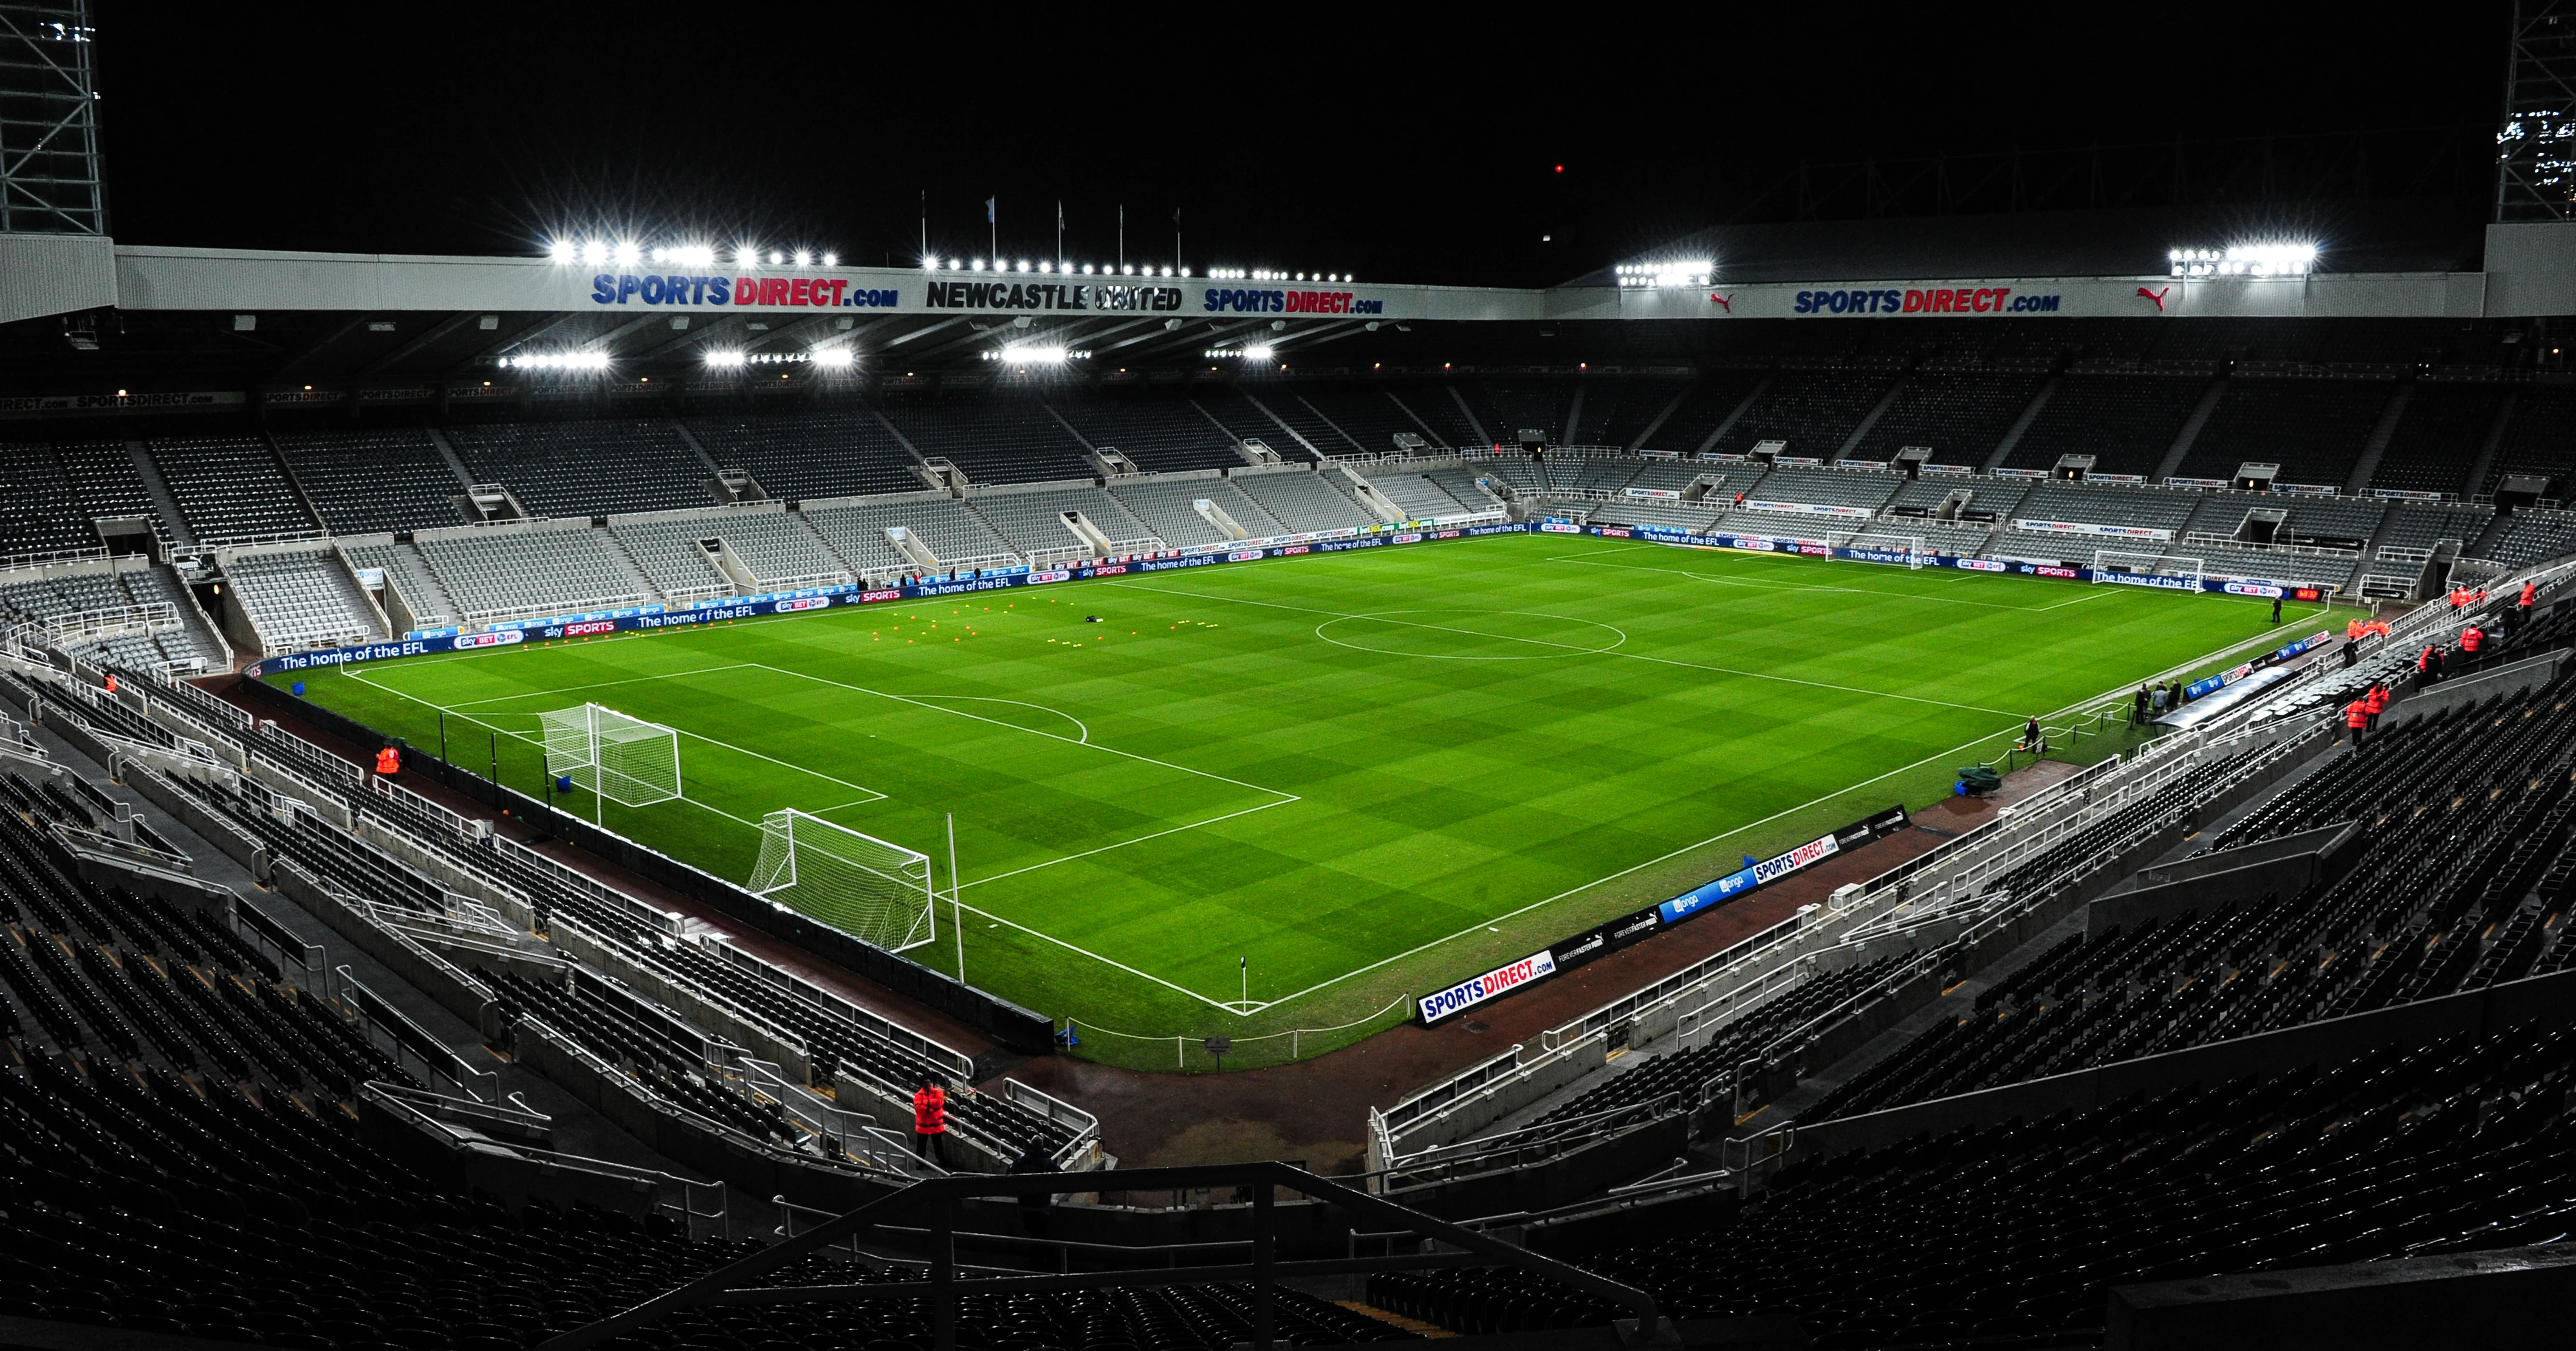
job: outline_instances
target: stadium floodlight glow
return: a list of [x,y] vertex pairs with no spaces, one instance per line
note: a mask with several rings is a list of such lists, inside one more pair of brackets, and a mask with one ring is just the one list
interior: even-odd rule
[[1275,348],[1266,344],[1254,344],[1243,349],[1245,359],[1260,362],[1272,361],[1275,356]]
[[656,264],[670,262],[670,250],[665,246],[657,246],[650,251],[650,259]]
[[816,350],[811,355],[815,364],[826,367],[845,368],[854,364],[855,354],[851,349],[843,347]]
[[509,368],[547,370],[604,370],[610,365],[610,356],[604,352],[568,353],[524,354],[501,357],[499,365]]
[[746,362],[746,354],[740,351],[722,350],[706,352],[704,359],[705,363],[708,367],[722,368],[734,368],[743,366]]
[[749,267],[757,265],[759,258],[759,251],[750,244],[738,245],[735,254],[736,266]]
[[701,266],[712,266],[716,260],[716,252],[712,246],[701,244],[683,246],[675,250],[675,255],[679,261],[685,264]]
[[558,239],[551,242],[549,249],[549,256],[555,263],[570,263],[576,260],[578,252],[577,246],[569,240]]
[[806,267],[811,265],[811,254],[805,250],[797,250],[793,256],[793,264],[798,267]]
[[1714,262],[1702,259],[1619,265],[1615,270],[1617,285],[1623,288],[1671,289],[1705,287],[1713,282]]
[[615,246],[614,255],[615,261],[622,265],[633,265],[641,261],[642,253],[638,245],[631,242],[622,242]]
[[609,260],[608,246],[604,242],[594,240],[585,244],[582,249],[582,261],[591,265],[605,265]]
[[1082,275],[1093,275],[1094,271],[1094,265],[1090,264],[1083,264],[1081,269]]
[[984,267],[984,261],[980,258],[976,258],[971,260],[968,266],[970,271],[982,271]]
[[1020,365],[1055,365],[1088,358],[1093,354],[1087,350],[1069,349],[1061,345],[1028,343],[1007,345],[997,351],[987,351],[985,359]]
[[2312,273],[2319,250],[2314,241],[2265,241],[2231,245],[2225,248],[2176,248],[2168,251],[2169,274],[2176,277],[2236,276],[2297,276]]

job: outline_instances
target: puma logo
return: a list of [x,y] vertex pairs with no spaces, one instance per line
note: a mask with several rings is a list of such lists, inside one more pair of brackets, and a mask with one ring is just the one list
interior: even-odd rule
[[1731,297],[1723,294],[1712,292],[1709,297],[1712,303],[1717,304],[1731,315]]
[[2141,285],[2137,290],[2137,296],[2149,299],[2153,302],[2160,313],[2165,312],[2165,301],[2171,290],[2170,286],[2157,290],[2152,291]]

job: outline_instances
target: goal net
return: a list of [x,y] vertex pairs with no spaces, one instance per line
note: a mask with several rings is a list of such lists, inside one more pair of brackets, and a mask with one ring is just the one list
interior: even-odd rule
[[548,778],[569,780],[576,786],[628,807],[642,807],[682,797],[677,731],[593,703],[540,714]]
[[792,809],[771,812],[764,818],[761,851],[748,889],[889,951],[900,951],[935,939],[930,861],[928,856]]
[[2198,590],[2203,577],[2203,559],[2198,557],[2171,556],[2159,553],[2124,552],[2104,549],[2097,551],[2093,565],[2094,581],[2098,582],[2123,582],[2127,576],[2170,578],[2186,584],[2190,590]]

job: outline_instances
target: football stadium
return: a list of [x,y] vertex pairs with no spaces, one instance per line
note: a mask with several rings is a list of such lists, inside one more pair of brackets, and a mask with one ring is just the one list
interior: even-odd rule
[[[1728,206],[1526,193],[1545,253],[1466,254],[1411,281],[1269,266],[1118,205],[1107,247],[978,210],[843,254],[803,233],[557,211],[501,245],[404,252],[352,222],[415,211],[400,173],[351,169],[346,192],[384,212],[307,229],[153,209],[156,177],[115,166],[121,44],[146,88],[192,59],[139,11],[0,2],[0,616],[0,1347],[1185,1351],[1455,1339],[1462,1347],[2115,1348],[2549,1344],[2576,1274],[2576,373],[2560,352],[2576,313],[2576,7],[2528,0],[2481,33],[2461,129],[1806,164]],[[153,243],[112,232],[108,186],[136,184]],[[166,126],[142,111],[135,164],[172,174]]]

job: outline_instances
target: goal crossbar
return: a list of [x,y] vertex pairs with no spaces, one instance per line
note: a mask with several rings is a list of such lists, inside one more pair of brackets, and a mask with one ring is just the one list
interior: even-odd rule
[[763,820],[761,851],[748,889],[891,952],[932,942],[937,937],[929,856],[793,809],[770,812]]
[[575,786],[627,807],[641,807],[682,798],[677,730],[626,715],[594,702],[577,707],[540,713],[548,778],[569,780]]

